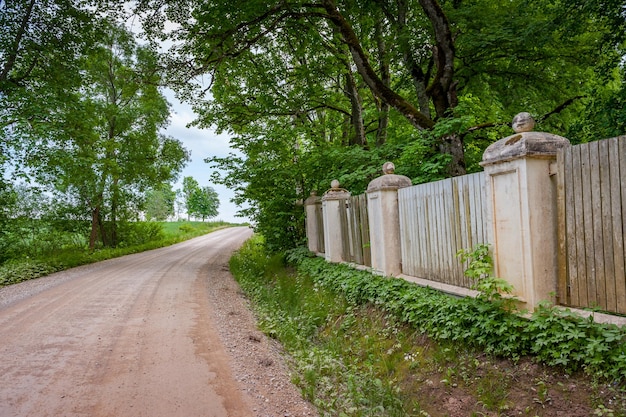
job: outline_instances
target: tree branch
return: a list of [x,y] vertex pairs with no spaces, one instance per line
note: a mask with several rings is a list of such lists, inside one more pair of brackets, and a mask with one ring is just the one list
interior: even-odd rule
[[353,29],[337,9],[333,0],[322,0],[323,5],[328,15],[328,19],[335,25],[343,37],[349,48],[355,64],[359,73],[374,95],[386,102],[397,110],[418,129],[429,129],[434,126],[434,122],[423,114],[409,102],[386,85],[378,76],[371,65],[367,56],[361,45],[359,40]]

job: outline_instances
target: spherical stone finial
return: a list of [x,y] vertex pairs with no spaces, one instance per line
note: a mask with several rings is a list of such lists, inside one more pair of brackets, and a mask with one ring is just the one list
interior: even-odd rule
[[340,183],[337,179],[331,181],[331,189],[336,190],[340,188]]
[[526,112],[521,112],[514,117],[512,123],[512,128],[516,133],[529,132],[533,130],[535,126],[535,121],[530,113]]
[[391,162],[385,162],[383,165],[382,170],[384,174],[394,174],[395,170],[395,165]]

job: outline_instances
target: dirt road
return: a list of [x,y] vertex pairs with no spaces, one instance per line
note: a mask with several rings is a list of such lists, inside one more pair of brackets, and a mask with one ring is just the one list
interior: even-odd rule
[[253,317],[226,267],[230,255],[251,233],[248,228],[232,228],[223,230],[170,247],[93,264],[13,286],[0,289],[0,417],[37,416],[194,417],[303,416],[315,414],[292,385],[276,347],[256,330]]

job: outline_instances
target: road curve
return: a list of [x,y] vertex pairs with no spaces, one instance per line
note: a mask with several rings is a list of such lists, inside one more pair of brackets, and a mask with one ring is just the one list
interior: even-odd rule
[[51,283],[34,295],[20,296],[18,286],[0,289],[0,417],[43,416],[131,416],[170,417],[174,416],[247,417],[253,414],[230,370],[226,351],[217,336],[217,330],[211,320],[209,298],[211,274],[224,270],[232,251],[251,235],[250,229],[242,227],[225,229],[169,247],[101,262],[64,272],[63,279],[43,278]]

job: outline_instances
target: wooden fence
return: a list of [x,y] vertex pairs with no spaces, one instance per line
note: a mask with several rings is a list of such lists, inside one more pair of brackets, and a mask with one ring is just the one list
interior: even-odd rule
[[402,253],[402,269],[404,274],[467,288],[471,287],[471,282],[464,275],[465,266],[460,263],[456,255],[459,250],[472,248],[481,243],[489,243],[489,222],[485,220],[486,202],[484,194],[484,174],[483,172],[400,189],[398,193],[401,243]]
[[318,252],[323,253],[325,252],[324,239],[324,222],[323,218],[322,205],[320,200],[319,203],[315,204],[315,213],[317,229],[316,235]]
[[365,193],[360,195],[352,196],[347,200],[345,204],[340,205],[340,215],[343,241],[343,259],[360,265],[371,266],[371,256],[369,230],[369,222],[367,208],[367,197]]
[[575,307],[598,307],[607,311],[626,314],[626,240],[626,136],[566,148],[557,154],[557,174],[559,241],[559,269],[558,292],[560,304]]

